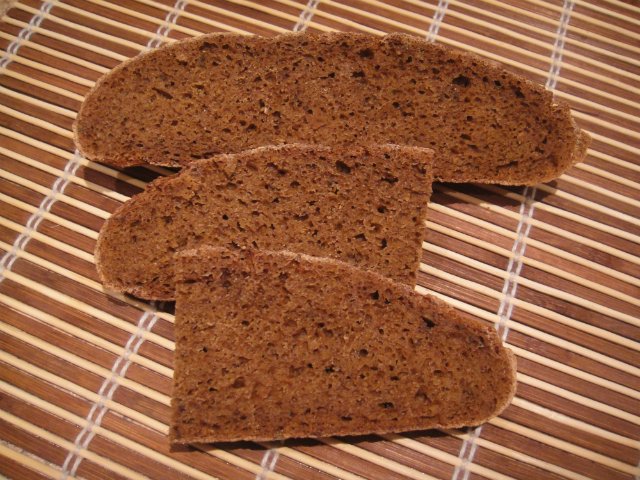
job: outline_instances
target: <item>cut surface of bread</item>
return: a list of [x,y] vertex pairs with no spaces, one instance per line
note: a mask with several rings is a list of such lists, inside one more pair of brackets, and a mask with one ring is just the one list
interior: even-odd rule
[[235,248],[250,246],[257,248],[280,249],[336,258],[370,269],[413,286],[418,266],[427,207],[431,192],[431,152],[415,147],[380,146],[340,148],[304,145],[286,145],[278,147],[263,147],[237,154],[221,155],[194,163],[174,176],[157,180],[144,191],[127,202],[109,218],[101,230],[96,247],[96,262],[99,275],[107,287],[148,299],[169,300],[174,299],[173,256],[177,251],[204,243]]
[[551,92],[486,60],[408,35],[392,34],[382,37],[364,34],[362,33],[290,33],[271,38],[230,34],[212,34],[174,43],[127,61],[100,79],[84,101],[74,126],[76,145],[87,158],[123,167],[145,163],[180,167],[199,159],[261,146],[286,143],[343,144],[398,144],[432,148],[436,151],[434,178],[441,181],[531,184],[552,179],[583,158],[590,138],[578,129],[566,104],[554,100]]
[[173,443],[261,440],[393,432],[478,425],[499,414],[508,405],[514,393],[516,377],[514,355],[504,347],[494,327],[463,317],[447,304],[433,297],[420,295],[410,287],[335,260],[290,253],[248,250],[236,251],[204,246],[177,254],[176,348],[175,352],[171,439]]

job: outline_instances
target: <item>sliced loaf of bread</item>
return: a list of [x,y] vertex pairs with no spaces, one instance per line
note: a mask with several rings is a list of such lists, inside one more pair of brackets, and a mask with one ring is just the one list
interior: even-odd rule
[[169,300],[174,298],[173,256],[175,252],[202,244],[210,244],[235,248],[251,246],[256,248],[281,249],[340,259],[377,272],[413,286],[418,266],[427,207],[431,192],[431,151],[415,147],[382,146],[339,148],[298,145],[287,145],[278,147],[266,147],[195,162],[176,175],[155,181],[142,193],[128,201],[107,220],[100,232],[95,254],[99,275],[107,287],[148,299]]
[[255,147],[285,143],[344,144],[399,144],[432,148],[436,153],[434,178],[441,181],[529,184],[553,179],[584,157],[589,137],[577,127],[566,104],[555,100],[549,91],[486,60],[408,35],[396,34],[379,37],[360,33],[287,34],[270,38],[229,34],[212,34],[177,42],[128,60],[100,79],[83,103],[74,126],[77,147],[88,158],[122,167],[145,163],[179,167],[219,153],[232,153]]
[[177,254],[176,342],[171,434],[172,443],[261,440],[393,432],[435,428],[453,428],[478,425],[499,414],[508,405],[515,392],[516,373],[514,355],[505,348],[493,327],[464,317],[435,297],[419,295],[410,287],[335,260],[290,253],[248,250],[236,251],[205,246]]

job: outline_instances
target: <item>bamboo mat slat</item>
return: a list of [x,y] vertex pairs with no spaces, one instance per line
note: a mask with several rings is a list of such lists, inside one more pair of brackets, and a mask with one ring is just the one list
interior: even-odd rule
[[[638,3],[618,0],[430,0],[271,0],[263,1],[237,0],[20,0],[0,22],[0,474],[9,478],[382,479],[631,479],[640,477],[640,18]],[[551,183],[526,188],[474,185],[436,185],[426,225],[417,291],[445,298],[465,314],[495,325],[518,357],[518,391],[511,407],[481,428],[285,442],[200,445],[170,450],[167,439],[174,339],[171,305],[147,303],[103,290],[94,268],[93,251],[99,228],[112,212],[153,179],[173,172],[158,168],[135,168],[121,171],[85,160],[75,150],[70,129],[83,97],[100,76],[124,60],[150,48],[209,31],[269,35],[303,29],[318,31],[404,32],[477,53],[546,86],[572,106],[577,122],[594,137],[586,161]]]

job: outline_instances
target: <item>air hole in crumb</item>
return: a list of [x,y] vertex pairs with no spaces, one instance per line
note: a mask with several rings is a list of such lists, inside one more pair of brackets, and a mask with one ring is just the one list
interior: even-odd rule
[[171,94],[164,90],[156,88],[157,87],[152,87],[153,90],[157,93],[163,97],[167,99],[173,99],[173,97]]
[[368,354],[369,353],[367,349],[360,349],[358,353],[359,356],[362,357],[366,357]]
[[453,84],[465,87],[468,87],[470,84],[470,79],[467,77],[463,75],[459,75],[459,76],[454,78],[452,81]]
[[388,243],[386,239],[382,239],[381,242],[381,249],[385,249],[387,247]]
[[430,329],[437,325],[437,324],[430,319],[426,317],[422,317],[422,319],[424,323],[425,326]]
[[378,300],[380,297],[379,293],[380,292],[376,291],[372,293],[371,294],[371,298],[374,300]]
[[241,388],[245,386],[245,381],[243,377],[237,377],[231,386],[233,388]]
[[416,392],[415,397],[417,399],[424,401],[428,401],[429,399],[427,395],[421,390],[420,390]]
[[381,180],[390,184],[394,184],[399,181],[398,177],[397,177],[390,175],[386,175],[386,176],[381,178]]
[[383,402],[378,405],[382,408],[385,409],[393,408],[394,406],[395,405],[391,402]]
[[339,160],[337,161],[336,161],[335,165],[338,170],[344,173],[349,174],[351,173],[351,168],[345,163]]

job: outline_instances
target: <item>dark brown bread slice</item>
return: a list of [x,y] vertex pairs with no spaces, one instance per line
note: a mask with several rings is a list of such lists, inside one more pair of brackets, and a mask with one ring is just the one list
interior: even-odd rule
[[155,181],[142,193],[123,205],[103,226],[96,247],[96,262],[100,276],[106,286],[147,299],[167,300],[174,299],[173,256],[176,251],[205,243],[230,247],[253,246],[258,248],[281,249],[341,259],[377,272],[413,286],[418,265],[427,206],[431,192],[431,152],[415,147],[381,146],[340,148],[298,145],[287,145],[279,147],[266,147],[231,155],[223,155],[194,163],[175,176]]
[[401,144],[433,148],[436,153],[434,179],[444,181],[531,184],[554,178],[583,158],[590,138],[573,121],[569,107],[543,88],[486,60],[400,33],[381,37],[363,34],[338,32],[321,34],[297,33],[269,38],[228,34],[211,34],[172,44],[139,56],[119,66],[99,80],[82,105],[74,127],[77,146],[87,158],[120,166],[148,163],[177,167],[219,153],[232,153],[259,146],[285,143],[346,144]]
[[516,374],[514,356],[502,344],[494,328],[463,317],[445,303],[369,271],[363,271],[342,262],[286,252],[233,251],[205,246],[177,254],[176,340],[171,441],[175,443],[257,440],[377,433],[478,425],[499,414],[509,403],[515,391]]

